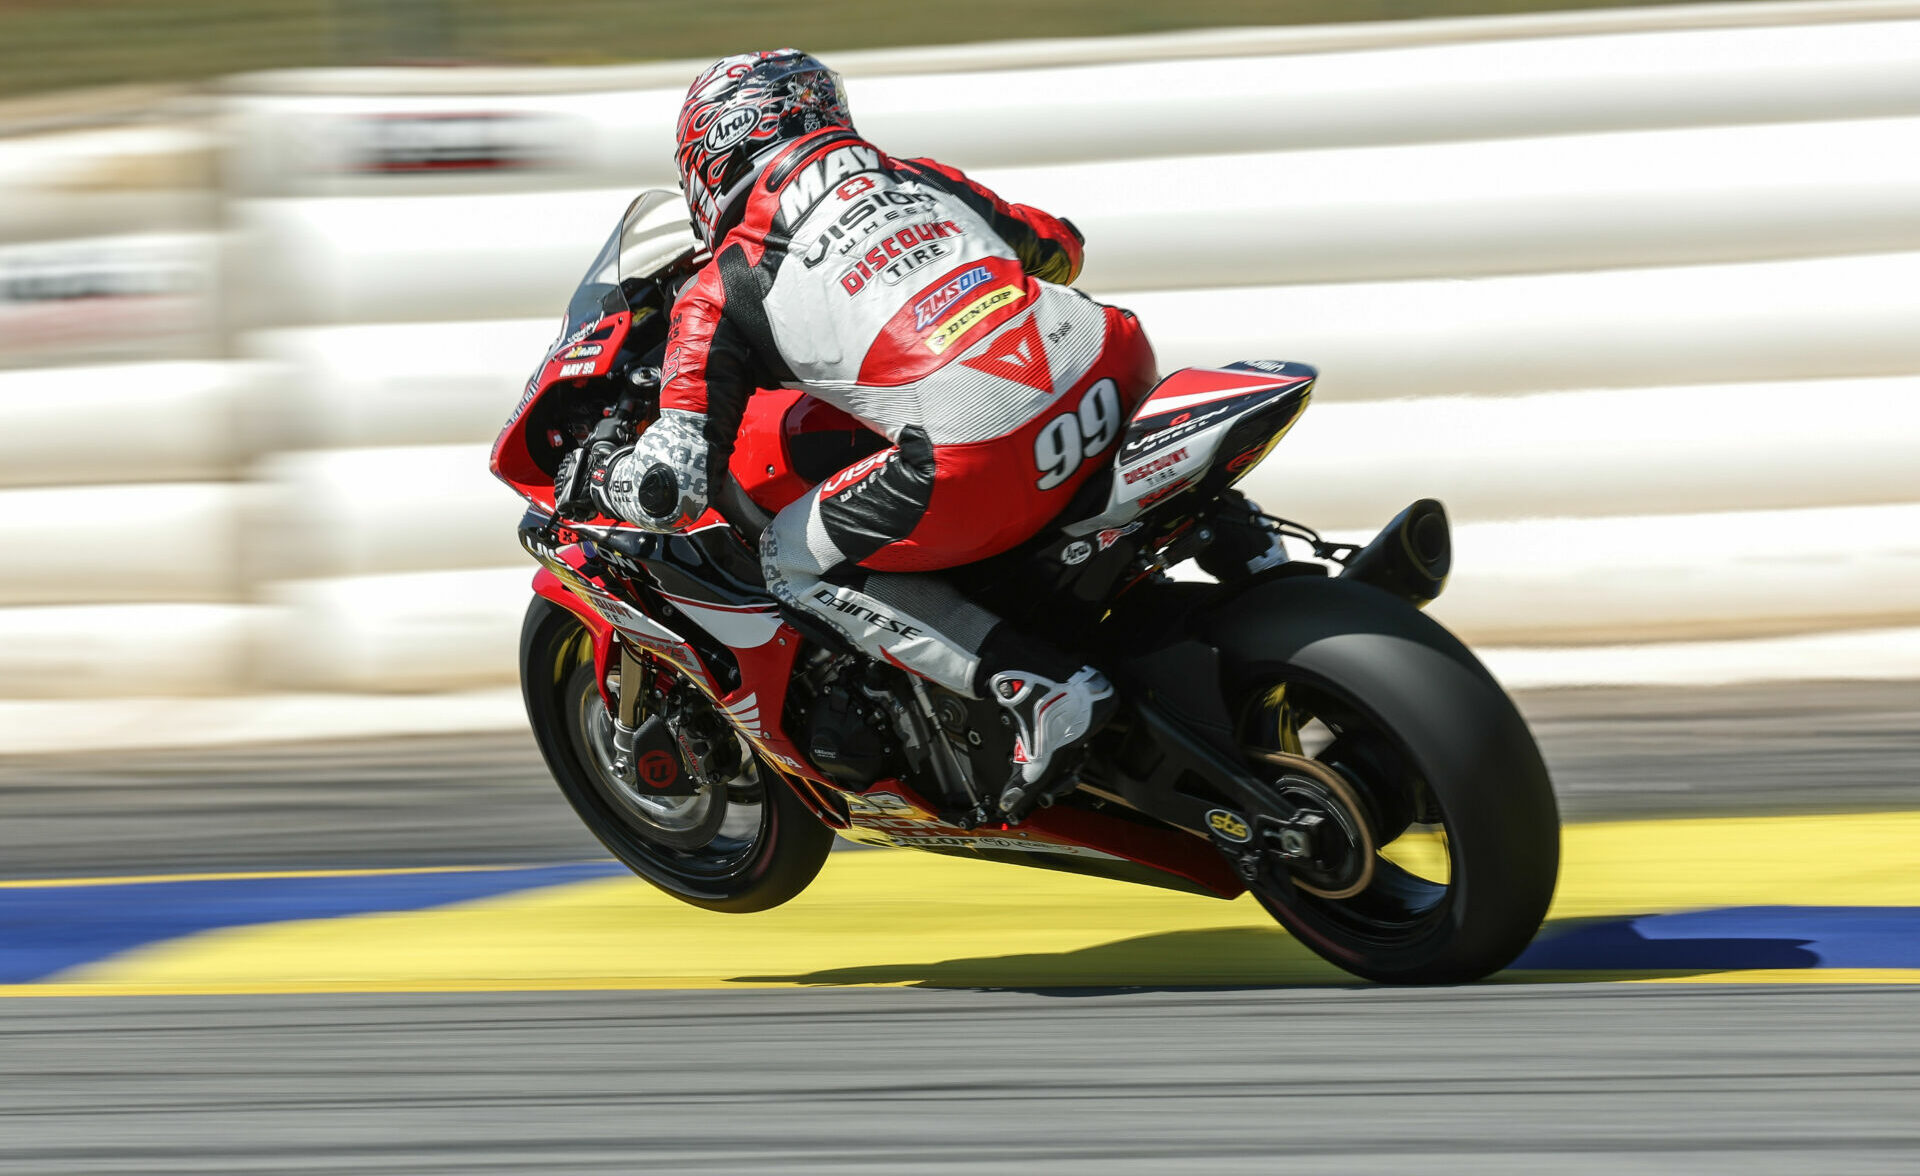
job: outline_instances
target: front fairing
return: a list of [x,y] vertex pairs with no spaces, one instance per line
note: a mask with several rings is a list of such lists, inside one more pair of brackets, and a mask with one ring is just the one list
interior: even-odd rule
[[567,304],[560,332],[548,347],[495,444],[491,460],[492,472],[533,504],[550,512],[553,507],[553,477],[560,456],[580,443],[598,411],[613,401],[616,378],[664,344],[667,314],[678,278],[693,271],[696,248],[679,194],[652,189],[637,196],[595,256]]

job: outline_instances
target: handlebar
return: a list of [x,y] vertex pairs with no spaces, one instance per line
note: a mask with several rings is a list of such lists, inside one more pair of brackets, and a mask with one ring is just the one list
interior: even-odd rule
[[[580,449],[586,451],[603,441],[622,446],[633,439],[633,423],[659,386],[659,369],[641,367],[628,372],[629,389],[622,393],[605,417],[597,422]],[[756,546],[774,517],[754,502],[728,470],[721,473],[712,493],[712,508],[750,544]],[[588,489],[589,463],[584,459],[576,460],[565,483],[556,490],[556,518],[577,517],[575,511],[585,509],[590,516],[597,509],[591,504]],[[658,488],[670,499],[678,500],[677,478],[669,467],[657,466],[643,473],[642,494],[647,494],[646,483],[664,474],[664,480]]]

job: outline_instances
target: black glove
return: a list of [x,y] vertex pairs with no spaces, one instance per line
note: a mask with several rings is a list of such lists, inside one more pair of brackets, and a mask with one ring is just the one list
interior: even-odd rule
[[615,517],[606,500],[608,468],[624,450],[613,441],[589,439],[587,444],[571,451],[562,458],[555,477],[555,496],[556,510],[560,517],[578,521],[604,515]]

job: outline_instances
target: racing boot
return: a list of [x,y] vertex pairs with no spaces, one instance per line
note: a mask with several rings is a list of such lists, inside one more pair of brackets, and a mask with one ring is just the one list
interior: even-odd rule
[[1088,737],[1105,725],[1118,709],[1118,699],[1110,682],[1098,670],[1086,665],[1061,682],[1030,671],[1010,670],[996,674],[989,680],[990,695],[1011,713],[1016,732],[1011,778],[999,797],[998,806],[1005,819],[1015,822],[1038,805],[1048,802],[1063,783],[1069,783],[1086,750]]

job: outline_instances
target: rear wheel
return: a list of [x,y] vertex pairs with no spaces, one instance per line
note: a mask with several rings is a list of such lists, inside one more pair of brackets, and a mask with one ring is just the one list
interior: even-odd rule
[[775,773],[744,747],[740,774],[723,785],[704,786],[691,797],[657,796],[641,790],[614,771],[613,724],[597,688],[589,633],[573,614],[543,598],[534,598],[524,621],[520,650],[523,693],[536,740],[560,789],[592,833],[632,871],[680,900],[712,910],[741,913],[773,908],[799,894],[812,880],[830,852],[833,836]]
[[1531,735],[1507,696],[1456,638],[1407,604],[1366,586],[1319,581],[1232,609],[1232,638],[1221,639],[1228,699],[1246,760],[1278,802],[1270,814],[1309,813],[1309,835],[1282,850],[1278,834],[1255,841],[1272,849],[1246,864],[1250,888],[1268,911],[1316,953],[1357,975],[1388,983],[1442,983],[1475,980],[1510,964],[1537,932],[1553,895],[1559,856],[1558,816],[1550,781]]

